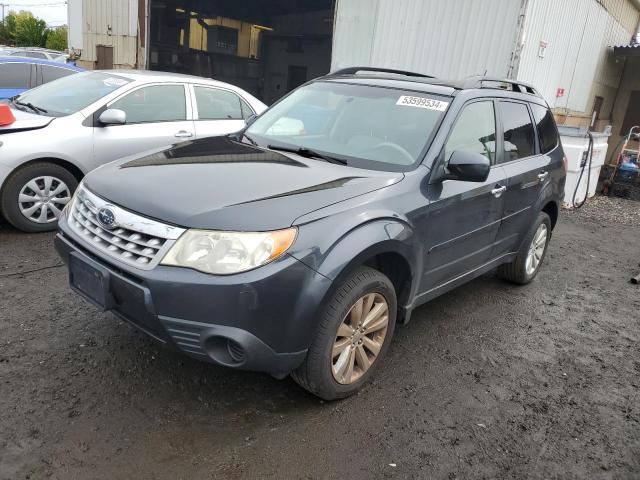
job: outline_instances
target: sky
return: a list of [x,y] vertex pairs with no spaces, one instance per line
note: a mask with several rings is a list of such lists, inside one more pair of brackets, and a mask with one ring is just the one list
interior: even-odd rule
[[49,26],[57,26],[67,23],[67,1],[61,0],[0,0],[0,4],[8,4],[5,8],[5,14],[12,10],[20,11],[21,10],[29,10],[37,17],[44,19]]

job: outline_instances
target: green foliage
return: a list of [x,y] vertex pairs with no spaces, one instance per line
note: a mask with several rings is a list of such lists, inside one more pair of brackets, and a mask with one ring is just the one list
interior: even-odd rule
[[47,30],[46,22],[33,16],[32,12],[26,11],[22,11],[16,15],[16,18],[14,38],[16,46],[23,46],[27,47],[31,46],[42,47],[46,44]]
[[4,24],[0,23],[0,44],[30,47],[45,47],[61,51],[67,49],[67,38],[68,34],[66,26],[48,29],[45,21],[36,17],[29,11],[21,11],[19,12],[11,11],[6,15]]
[[11,45],[15,45],[16,16],[16,12],[11,11],[6,15],[4,23],[0,32],[0,43]]
[[65,51],[68,46],[67,38],[68,40],[68,28],[65,26],[63,26],[48,30],[45,47],[50,49],[60,51]]

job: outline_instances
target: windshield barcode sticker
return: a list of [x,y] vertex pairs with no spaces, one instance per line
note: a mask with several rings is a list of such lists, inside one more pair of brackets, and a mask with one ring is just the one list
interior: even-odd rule
[[407,96],[401,96],[396,103],[396,105],[408,106],[429,109],[429,110],[444,111],[448,107],[449,103],[437,100],[427,98],[423,97]]

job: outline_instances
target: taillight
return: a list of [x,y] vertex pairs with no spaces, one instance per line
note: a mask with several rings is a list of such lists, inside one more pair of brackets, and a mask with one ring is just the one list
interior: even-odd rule
[[566,156],[563,156],[563,165],[565,172],[565,174],[568,170],[568,160]]
[[0,104],[0,126],[4,126],[9,125],[15,122],[15,118],[11,109],[8,104]]

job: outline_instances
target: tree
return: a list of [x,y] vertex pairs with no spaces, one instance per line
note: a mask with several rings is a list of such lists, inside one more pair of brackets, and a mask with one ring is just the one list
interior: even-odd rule
[[38,19],[29,11],[20,11],[15,17],[15,29],[14,38],[16,46],[27,46],[44,47],[46,43],[47,31],[46,23],[44,20]]
[[8,11],[10,12],[6,15],[4,23],[0,29],[0,43],[11,45],[15,45],[15,39],[16,21],[17,13],[14,11]]
[[68,39],[68,28],[65,26],[61,26],[48,31],[46,39],[46,48],[59,51],[66,51],[68,44],[67,37]]

